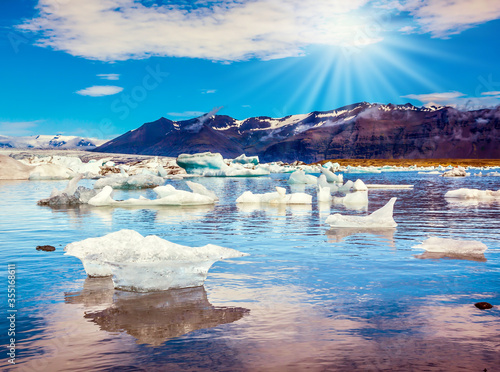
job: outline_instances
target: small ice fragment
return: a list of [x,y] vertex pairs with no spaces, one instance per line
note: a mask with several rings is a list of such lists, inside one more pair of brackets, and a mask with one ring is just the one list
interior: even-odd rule
[[442,252],[446,253],[467,254],[482,254],[486,249],[487,251],[487,247],[484,243],[477,241],[471,241],[443,238],[431,237],[426,240],[420,245],[413,246],[413,248],[420,248],[425,250],[428,252]]
[[396,227],[397,225],[393,218],[393,210],[394,204],[397,199],[396,197],[390,199],[386,205],[367,216],[360,216],[335,214],[328,217],[325,222],[333,227],[364,227],[368,228],[375,227]]
[[460,188],[462,189],[452,190],[445,193],[445,198],[452,198],[468,200],[493,200],[497,199],[500,200],[500,189],[496,191],[488,190],[484,190],[472,189]]
[[331,191],[329,187],[328,186],[324,187],[318,185],[319,189],[317,194],[317,198],[318,202],[331,202],[332,198]]

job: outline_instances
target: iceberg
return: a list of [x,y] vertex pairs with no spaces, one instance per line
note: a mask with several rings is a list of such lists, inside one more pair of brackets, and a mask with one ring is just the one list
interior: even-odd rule
[[462,189],[452,190],[445,193],[445,198],[449,198],[467,200],[500,200],[500,189],[496,191],[488,190],[484,190],[472,189],[460,188]]
[[158,206],[162,205],[167,206],[182,206],[215,204],[215,199],[206,195],[176,189],[171,185],[170,185],[156,187],[153,191],[158,195],[158,199],[148,199],[141,196],[138,200],[133,198],[120,201],[114,200],[111,196],[113,189],[109,186],[105,186],[98,194],[88,201],[88,205],[99,206],[115,206],[119,207],[136,206]]
[[89,189],[85,187],[77,185],[79,181],[83,178],[83,174],[79,174],[72,178],[68,183],[65,189],[61,191],[54,189],[48,199],[42,199],[37,202],[38,205],[43,205],[53,207],[70,206],[74,206],[82,204],[85,204],[98,193],[96,190]]
[[206,153],[190,154],[181,154],[178,156],[176,161],[179,166],[183,168],[189,173],[202,174],[206,170],[210,169],[214,170],[218,170],[226,168],[227,166],[221,154],[217,153],[205,152]]
[[209,190],[204,186],[198,183],[197,183],[190,181],[186,181],[186,183],[191,190],[195,193],[207,196],[211,198],[215,201],[218,201],[219,199],[215,193],[213,191]]
[[412,247],[423,249],[428,252],[435,253],[439,252],[439,253],[462,254],[473,254],[471,255],[483,254],[487,250],[487,246],[483,243],[478,241],[454,240],[456,239],[430,237],[419,245]]
[[236,199],[236,203],[251,203],[258,204],[256,203],[269,204],[312,204],[312,196],[304,193],[298,193],[286,194],[286,189],[280,187],[276,187],[276,192],[261,194],[254,194],[250,191],[244,192],[241,196]]
[[317,181],[318,183],[317,177],[310,175],[306,175],[304,171],[302,170],[297,170],[290,175],[288,182],[290,184],[317,184]]
[[64,166],[56,164],[42,164],[35,167],[31,172],[29,176],[29,180],[61,180],[73,178],[75,176],[75,172]]
[[248,157],[244,154],[243,154],[232,160],[232,163],[247,164],[259,165],[259,160],[258,156],[250,156]]
[[95,182],[94,187],[96,189],[101,189],[106,186],[110,186],[114,189],[134,189],[153,188],[161,185],[165,182],[164,178],[154,175],[140,174],[129,176],[121,174],[114,175],[99,179]]
[[325,222],[332,227],[363,227],[368,228],[375,227],[373,228],[388,227],[396,227],[397,225],[393,218],[393,208],[397,198],[394,197],[390,199],[386,205],[367,216],[359,216],[335,214],[328,217]]
[[327,182],[332,182],[343,183],[343,175],[337,175],[329,170],[323,167],[320,168],[320,169],[322,173],[326,178]]
[[0,155],[0,180],[28,180],[32,171],[34,167],[25,164],[17,160],[5,155]]
[[463,177],[467,176],[467,173],[464,167],[459,166],[456,168],[454,168],[446,172],[441,175],[443,177]]
[[331,202],[332,199],[331,190],[329,187],[325,187],[318,185],[318,189],[317,198],[318,202]]
[[74,256],[81,260],[87,275],[92,277],[113,276],[114,288],[136,292],[162,291],[174,288],[184,288],[202,286],[211,266],[217,261],[232,258],[247,256],[248,254],[239,251],[210,244],[200,247],[189,247],[173,243],[154,235],[144,237],[134,230],[121,230],[98,238],[91,238],[69,244],[65,247],[66,255]]
[[368,198],[368,193],[365,191],[360,191],[356,192],[350,193],[343,197],[337,197],[333,198],[334,204],[342,204],[351,209],[363,209],[357,207],[363,207],[367,206],[369,201]]
[[352,188],[353,191],[367,191],[368,189],[367,187],[362,180],[358,179],[354,182],[354,184]]
[[339,187],[339,191],[343,192],[348,191],[350,191],[354,186],[354,182],[350,180],[348,180],[345,184]]

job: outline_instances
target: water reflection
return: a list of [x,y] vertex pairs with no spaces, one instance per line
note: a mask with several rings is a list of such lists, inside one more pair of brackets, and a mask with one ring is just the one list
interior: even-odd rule
[[[149,293],[138,293],[119,291],[114,291],[111,279],[107,278],[87,278],[84,285],[84,289],[78,294],[66,294],[65,299],[66,303],[80,303],[88,307],[84,317],[99,325],[100,329],[109,332],[125,332],[136,338],[138,344],[146,344],[154,346],[158,346],[170,339],[190,333],[197,330],[216,327],[220,325],[234,322],[242,318],[250,310],[239,307],[214,307],[208,300],[204,286]],[[109,304],[104,310],[94,311],[93,306]]]
[[71,208],[64,206],[44,206],[41,208],[48,208],[54,213],[65,213],[70,221],[77,223],[81,223],[82,217],[97,217],[103,222],[107,224],[112,224],[114,214],[128,213],[134,215],[147,214],[151,221],[155,221],[161,223],[169,223],[173,221],[190,221],[199,220],[205,217],[207,213],[212,212],[216,205],[184,206],[154,206],[145,208],[144,206],[122,206],[118,208],[114,207],[95,207],[88,205],[82,205]]
[[488,262],[484,254],[459,254],[455,253],[437,252],[425,252],[419,255],[414,255],[415,258],[422,259],[446,259],[465,260],[479,262]]
[[332,228],[326,232],[326,234],[330,243],[335,243],[342,242],[344,239],[354,235],[363,234],[371,234],[386,240],[391,247],[395,247],[394,238],[394,234],[397,228]]

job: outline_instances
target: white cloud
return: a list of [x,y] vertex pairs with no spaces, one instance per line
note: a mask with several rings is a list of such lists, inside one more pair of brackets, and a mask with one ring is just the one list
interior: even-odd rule
[[216,89],[203,89],[202,92],[202,94],[212,94],[216,93]]
[[487,96],[495,96],[500,95],[500,91],[492,91],[488,92],[484,92],[480,94],[482,95]]
[[85,96],[97,97],[113,95],[123,91],[123,87],[113,86],[93,86],[74,92],[77,94]]
[[205,114],[205,112],[199,111],[185,111],[183,112],[170,112],[166,114],[167,116],[171,117],[190,118],[198,117],[204,114]]
[[34,121],[22,121],[18,122],[12,121],[4,121],[0,122],[0,134],[8,136],[23,136],[32,135],[32,128],[36,127],[45,120],[36,120]]
[[[58,0],[39,0],[38,7],[39,13],[32,19],[19,26],[23,30],[38,32],[38,45],[50,47],[90,59],[110,61],[145,58],[149,56],[167,56],[201,58],[220,61],[233,61],[253,58],[269,59],[301,55],[305,46],[312,45],[349,45],[353,42],[359,42],[359,34],[366,35],[367,17],[362,12],[362,8],[369,0],[256,0],[243,2],[239,0],[217,0],[196,8],[186,9],[177,4],[151,5],[132,0],[90,0],[80,1]],[[364,43],[374,43],[380,41],[380,35],[368,35]]]
[[476,25],[500,18],[500,1],[494,0],[402,0],[400,9],[409,11],[419,25],[422,32],[430,33],[435,37],[446,38],[450,35],[459,33]]
[[[463,110],[470,110],[495,107],[500,105],[500,96],[490,95],[484,95],[480,97],[468,97],[463,93],[454,91],[456,92],[433,93],[427,94],[412,94],[403,96],[401,97],[419,101],[426,107],[435,106],[448,106]],[[500,93],[500,92],[484,92],[487,93]]]
[[424,103],[431,102],[448,102],[459,97],[465,96],[465,94],[458,92],[454,91],[454,92],[439,93],[421,94],[413,94],[402,96],[404,98],[414,99]]
[[97,76],[104,80],[119,80],[120,74],[117,74],[111,73],[109,74],[97,74]]

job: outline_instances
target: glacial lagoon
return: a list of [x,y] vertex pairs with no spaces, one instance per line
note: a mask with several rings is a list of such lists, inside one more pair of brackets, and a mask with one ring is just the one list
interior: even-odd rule
[[[351,210],[342,205],[316,203],[316,185],[307,185],[301,190],[313,196],[313,204],[269,206],[237,205],[234,200],[248,189],[255,193],[272,192],[277,185],[290,190],[287,173],[258,178],[192,178],[215,192],[220,199],[214,206],[186,207],[117,208],[85,206],[55,209],[35,205],[38,200],[48,197],[54,187],[63,189],[68,181],[0,181],[0,219],[3,292],[2,310],[7,308],[7,264],[16,264],[16,366],[9,366],[4,351],[0,364],[2,369],[29,371],[176,371],[180,370],[245,371],[336,371],[359,370],[494,371],[500,363],[500,203],[446,201],[446,191],[462,188],[500,189],[500,177],[444,178],[436,175],[411,172],[371,174],[344,174],[344,180],[361,178],[366,184],[412,184],[414,189],[370,189],[368,210]],[[133,229],[145,236],[153,234],[176,243],[191,246],[214,244],[251,254],[238,259],[215,262],[203,287],[147,293],[137,293],[115,290],[110,278],[87,278],[79,259],[64,255],[63,247],[72,242],[103,235],[123,229]],[[382,207],[392,197],[397,197],[394,212],[397,228],[369,229],[332,229],[324,222],[331,213],[363,215]],[[416,247],[429,237],[482,241],[488,248],[482,257],[428,254]],[[116,190],[115,200],[144,196],[154,198],[152,190]],[[481,300],[496,305],[493,309],[481,311],[473,305]],[[34,247],[47,244],[57,247],[55,252],[39,252]],[[179,189],[188,190],[184,180],[166,181]],[[80,184],[91,188],[93,180],[84,180]]]

